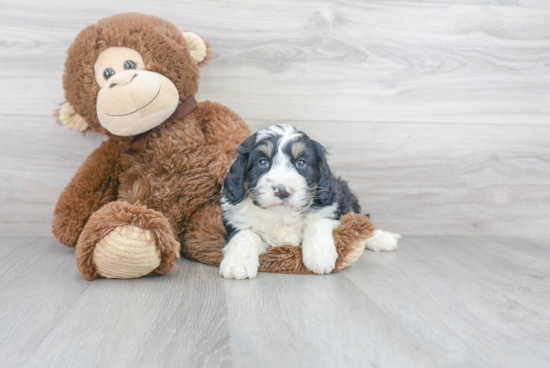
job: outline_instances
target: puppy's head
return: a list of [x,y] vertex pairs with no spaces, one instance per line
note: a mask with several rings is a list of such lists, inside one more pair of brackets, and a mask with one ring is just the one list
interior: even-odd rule
[[291,126],[286,124],[273,126],[259,131],[248,138],[237,150],[238,156],[232,165],[226,178],[222,192],[224,199],[231,204],[238,204],[248,196],[256,206],[264,208],[280,208],[303,209],[310,206],[319,207],[330,205],[333,201],[332,184],[332,176],[325,157],[325,149],[317,142],[310,139],[307,135]]

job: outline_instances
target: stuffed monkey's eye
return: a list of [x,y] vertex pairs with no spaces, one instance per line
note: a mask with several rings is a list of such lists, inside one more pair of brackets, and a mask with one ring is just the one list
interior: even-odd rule
[[265,159],[261,159],[258,163],[259,166],[263,168],[265,168],[269,166],[269,161]]
[[124,69],[136,69],[136,65],[135,65],[134,61],[130,60],[127,60],[124,64]]
[[299,168],[305,168],[307,165],[306,161],[302,160],[298,160],[297,162],[296,160],[296,167]]
[[104,70],[103,74],[106,80],[107,79],[108,79],[115,74],[115,72],[112,68],[108,68]]

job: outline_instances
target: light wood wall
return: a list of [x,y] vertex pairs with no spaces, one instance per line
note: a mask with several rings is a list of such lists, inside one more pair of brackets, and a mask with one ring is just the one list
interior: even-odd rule
[[238,1],[178,0],[71,1],[5,0],[0,2],[0,159],[0,234],[50,235],[51,214],[58,196],[85,157],[101,142],[103,136],[82,136],[56,124],[52,113],[64,99],[61,81],[66,50],[80,29],[100,18],[121,12],[138,11],[163,17],[184,30],[190,30],[211,41],[216,57],[203,70],[198,100],[212,100],[225,104],[241,115],[254,130],[276,123],[291,123],[330,148],[332,168],[349,181],[365,209],[379,227],[407,234],[462,234],[549,235],[550,227],[550,0],[325,1],[319,0]]

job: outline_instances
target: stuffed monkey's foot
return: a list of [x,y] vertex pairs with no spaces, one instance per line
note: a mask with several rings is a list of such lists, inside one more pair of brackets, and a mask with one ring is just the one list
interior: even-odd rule
[[[359,259],[365,248],[365,241],[376,229],[370,220],[364,215],[350,213],[340,217],[340,225],[336,227],[333,233],[334,241],[338,255],[335,268],[331,273],[337,273]],[[314,274],[306,268],[302,261],[303,257],[301,247],[283,246],[268,248],[268,250],[260,256],[260,272],[286,273],[289,274]]]
[[360,214],[352,213],[348,213],[340,218],[341,223],[335,230],[333,234],[339,257],[336,264],[335,272],[338,272],[358,260],[363,253],[366,239],[371,236],[376,229],[375,227],[368,217]]
[[118,227],[105,237],[98,242],[93,254],[93,262],[100,276],[107,278],[134,278],[143,276],[150,273],[160,265],[161,256],[156,247],[151,231],[130,225]]
[[179,253],[180,245],[173,236],[173,232],[167,220],[161,213],[148,209],[143,206],[133,206],[126,202],[111,202],[92,215],[81,235],[76,247],[77,265],[83,277],[88,280],[93,280],[98,277],[113,278],[135,278],[151,274],[164,274],[171,270]]

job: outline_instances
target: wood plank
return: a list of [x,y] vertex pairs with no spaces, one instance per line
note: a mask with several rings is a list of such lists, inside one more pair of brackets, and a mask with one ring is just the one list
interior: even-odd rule
[[545,0],[399,0],[406,2],[436,3],[451,4],[459,4],[482,5],[504,6],[517,7],[529,7],[550,8],[550,3]]
[[[51,235],[51,223],[54,207],[61,192],[68,183],[82,162],[106,138],[98,134],[94,134],[84,137],[79,133],[57,125],[53,117],[0,116],[0,128],[5,130],[5,139],[0,149],[0,170],[3,174],[0,178],[0,234],[39,235]],[[32,127],[31,131],[20,127]]]
[[91,283],[81,277],[76,266],[73,250],[63,246],[52,238],[22,237],[18,238],[0,237],[0,347],[1,366],[133,366],[156,366],[162,362],[167,366],[230,367],[230,350],[224,293],[219,284],[217,269],[185,260],[177,263],[177,267],[167,276],[142,278],[137,280],[98,280]]
[[356,367],[375,366],[394,367],[433,366],[442,355],[444,349],[439,345],[426,345],[422,337],[413,334],[398,323],[348,279],[344,274],[316,276],[277,275],[260,273],[255,280],[224,280],[232,344],[233,362],[234,367]]
[[[311,134],[319,129],[319,139],[334,147],[332,161],[336,170],[351,181],[363,204],[380,226],[409,234],[495,234],[540,235],[549,233],[547,182],[548,178],[547,129],[532,124],[548,125],[550,106],[547,102],[550,74],[547,63],[550,52],[549,10],[531,8],[539,3],[516,0],[481,0],[475,5],[427,2],[374,1],[370,2],[314,0],[306,2],[282,1],[267,8],[255,2],[232,1],[153,2],[135,0],[130,8],[164,17],[211,40],[217,53],[210,66],[202,69],[203,76],[199,98],[217,100],[237,110],[254,128],[277,122],[291,122]],[[86,155],[102,141],[99,136],[79,140],[64,128],[55,128],[50,114],[62,101],[61,78],[66,49],[80,29],[102,17],[129,9],[128,4],[102,1],[87,3],[63,1],[54,5],[30,0],[6,2],[0,17],[0,85],[0,126],[7,141],[0,149],[0,234],[49,234],[54,202]],[[373,137],[373,142],[354,140],[350,145],[358,154],[351,158],[348,149],[349,134],[365,139]],[[454,124],[467,122],[491,124],[495,127]]]
[[177,267],[169,275],[128,280],[95,280],[90,286],[35,350],[29,360],[29,366],[49,366],[53,367],[85,365],[90,366],[142,367],[161,366],[215,367],[231,367],[231,350],[226,313],[225,299],[216,268],[184,260],[177,263]]
[[550,303],[547,297],[550,291],[550,238],[525,239],[496,237],[412,237],[405,237],[397,251],[390,253],[365,252],[361,259],[340,274],[321,276],[261,274],[254,280],[223,280],[217,274],[217,269],[184,260],[169,275],[131,280],[98,280],[90,283],[81,278],[75,266],[73,251],[62,246],[50,237],[0,237],[0,360],[4,366],[172,366],[205,367],[283,366],[350,367],[378,366],[391,367],[444,366],[491,367],[541,367],[550,364]]
[[71,311],[91,284],[80,277],[77,269],[73,250],[62,246],[52,238],[24,237],[16,239],[1,236],[0,241],[1,256],[0,261],[0,329],[0,361],[5,367],[27,366],[31,355],[36,351],[47,337]]
[[3,86],[0,93],[0,114],[49,115],[63,100],[61,81],[65,51],[76,35],[84,26],[105,16],[131,9],[164,17],[183,29],[192,30],[212,41],[216,56],[211,65],[202,69],[201,99],[210,99],[227,104],[246,119],[272,119],[413,122],[519,124],[549,124],[550,106],[546,101],[549,90],[550,29],[547,25],[550,9],[523,7],[388,1],[281,1],[266,7],[257,2],[225,1],[154,2],[144,1],[121,2],[99,1],[86,4],[65,0],[55,5],[30,0],[23,2],[7,0],[0,18],[0,32],[5,40],[0,46],[0,76]]
[[[372,214],[372,219],[378,226],[407,234],[472,234],[525,236],[550,235],[550,226],[548,189],[550,185],[550,158],[547,148],[550,144],[550,128],[545,126],[503,126],[485,125],[339,122],[337,126],[331,122],[289,121],[294,125],[330,148],[329,161],[333,170],[347,180],[360,199],[364,212]],[[0,123],[6,139],[0,150],[0,163],[3,175],[0,179],[0,234],[50,235],[51,216],[58,197],[88,153],[100,143],[103,137],[96,135],[84,137],[63,127],[57,127],[52,117],[13,117],[8,121],[0,115]],[[274,123],[280,123],[288,121],[249,121],[252,130],[256,130]],[[19,129],[22,124],[30,124],[36,127],[33,135],[29,135]]]
[[[550,295],[550,284],[547,280],[550,276],[549,266],[550,262],[550,240],[540,244],[525,239],[496,237],[477,237],[464,241],[464,237],[446,238],[450,249],[446,250],[446,256],[450,258],[456,257],[461,266],[478,269],[476,276],[477,280],[486,279],[495,285],[495,289],[504,292],[506,297],[512,299],[523,307],[543,316],[550,317],[550,298],[541,298],[542,295]],[[547,334],[540,334],[538,339],[550,343],[550,322],[545,321],[540,327],[547,326]],[[463,253],[471,254],[471,257],[462,257]],[[537,330],[532,333],[533,338],[537,336]],[[547,348],[550,357],[550,344]]]
[[[364,212],[371,214],[374,222],[380,227],[407,234],[429,235],[462,234],[508,235],[515,236],[550,235],[550,217],[546,215],[550,207],[548,192],[550,185],[550,156],[547,148],[550,144],[550,132],[546,126],[533,126],[528,129],[518,126],[416,124],[406,123],[306,122],[289,121],[295,126],[329,147],[329,163],[337,174],[348,180],[353,191],[358,195]],[[272,121],[252,121],[248,123],[253,131],[269,125]]]
[[91,283],[81,277],[76,267],[73,250],[63,246],[52,238],[22,237],[18,238],[0,237],[0,347],[0,360],[3,366],[134,366],[167,366],[230,367],[230,347],[224,294],[219,284],[217,269],[185,260],[177,263],[177,267],[167,276],[142,278],[137,280],[98,280]]
[[[492,367],[547,366],[550,362],[550,327],[547,296],[550,291],[548,278],[550,242],[544,248],[533,252],[534,247],[524,247],[523,241],[516,239],[499,239],[495,240],[463,237],[408,237],[403,240],[397,252],[386,254],[370,252],[366,254],[344,274],[352,280],[382,309],[386,310],[393,320],[400,322],[406,330],[427,340],[427,344],[442,347],[444,360],[440,364],[447,366]],[[545,259],[537,259],[539,252],[544,252]]]

